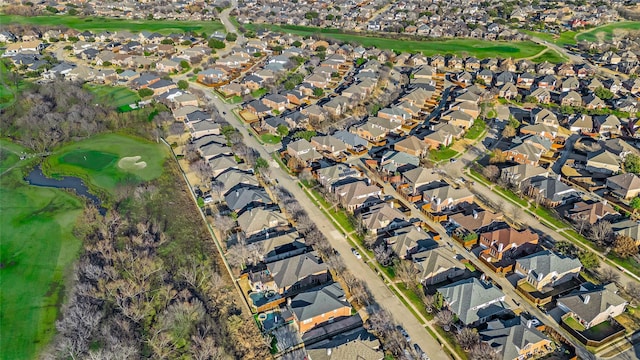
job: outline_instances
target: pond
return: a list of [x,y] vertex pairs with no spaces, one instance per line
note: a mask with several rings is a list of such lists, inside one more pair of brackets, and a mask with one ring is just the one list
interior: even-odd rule
[[107,210],[101,206],[101,202],[99,198],[89,192],[88,188],[80,178],[75,177],[65,176],[58,178],[52,178],[46,177],[43,173],[40,165],[39,165],[33,169],[25,179],[30,185],[44,187],[48,187],[64,189],[71,189],[75,191],[77,195],[85,197],[98,207],[100,214],[105,215]]

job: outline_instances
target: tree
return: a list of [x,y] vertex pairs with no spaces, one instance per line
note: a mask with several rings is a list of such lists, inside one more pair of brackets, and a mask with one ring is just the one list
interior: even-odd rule
[[599,277],[603,283],[618,282],[620,276],[613,268],[609,267],[605,267],[599,271]]
[[613,98],[615,96],[614,95],[611,91],[607,89],[602,87],[597,87],[594,92],[597,97],[603,100],[609,100]]
[[139,90],[138,91],[138,95],[142,98],[143,98],[154,95],[154,91],[150,89],[146,88],[144,88]]
[[456,339],[462,348],[468,351],[475,345],[479,342],[479,336],[477,330],[465,327],[456,335]]
[[229,42],[233,42],[237,40],[237,34],[233,33],[227,33],[225,40]]
[[269,169],[269,164],[267,160],[261,157],[258,157],[255,161],[254,170],[259,173],[262,172],[267,171],[265,170]]
[[640,196],[635,196],[630,202],[630,207],[634,210],[634,214],[637,210],[640,210]]
[[500,169],[495,165],[489,165],[483,169],[483,175],[488,179],[493,182],[499,177],[500,173]]
[[192,164],[193,169],[201,182],[202,186],[209,186],[209,180],[212,175],[212,170],[210,164],[201,159]]
[[503,130],[502,135],[502,136],[508,138],[514,137],[516,134],[516,127],[515,129],[512,125],[508,124],[508,126],[507,124]]
[[288,127],[283,124],[281,124],[277,126],[277,130],[278,134],[282,137],[286,137],[289,133],[289,131]]
[[631,298],[633,303],[637,304],[640,299],[640,284],[636,282],[632,281],[632,282],[627,283],[625,289],[627,293]]
[[392,260],[392,251],[391,249],[386,247],[383,243],[374,248],[374,254],[376,259],[381,265],[386,266],[390,265]]
[[324,90],[321,88],[317,87],[313,89],[313,95],[318,98],[323,96],[324,94]]
[[225,48],[225,46],[224,42],[216,39],[209,39],[208,44],[209,47],[213,49],[221,49]]
[[187,90],[189,87],[189,83],[185,80],[179,80],[177,84],[178,88],[182,90]]
[[611,242],[613,233],[612,227],[610,222],[602,220],[591,226],[590,231],[590,236],[591,240],[602,246],[609,246]]
[[590,270],[594,270],[598,268],[600,264],[600,262],[598,256],[594,253],[590,251],[582,251],[578,256],[579,259],[585,269]]
[[622,258],[627,258],[634,255],[638,254],[638,247],[636,244],[635,240],[628,236],[618,235],[615,239],[613,243],[613,251]]
[[454,316],[453,312],[447,309],[443,310],[442,310],[435,315],[435,318],[437,323],[444,328],[448,327],[452,324],[454,320]]
[[417,275],[417,270],[414,266],[412,261],[406,260],[401,260],[396,268],[396,274],[399,279],[404,283],[405,283],[407,288],[419,290],[418,287],[418,283],[416,275]]
[[640,156],[638,156],[634,154],[628,154],[625,158],[624,165],[625,171],[630,173],[639,174],[640,174]]
[[480,342],[472,347],[470,351],[470,360],[499,360],[500,358],[497,352],[488,344],[484,342]]
[[190,63],[186,60],[181,60],[179,64],[181,69],[186,70],[186,69],[190,69]]

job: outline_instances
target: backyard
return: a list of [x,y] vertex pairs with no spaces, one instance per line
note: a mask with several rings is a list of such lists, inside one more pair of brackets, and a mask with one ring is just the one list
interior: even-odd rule
[[305,36],[316,34],[342,41],[357,43],[367,47],[374,47],[412,53],[420,52],[428,56],[436,54],[451,54],[475,56],[480,58],[495,57],[504,57],[521,58],[534,56],[543,50],[544,46],[528,41],[517,42],[497,41],[488,41],[473,39],[435,40],[424,41],[414,40],[403,40],[373,36],[356,35],[344,33],[338,29],[323,29],[311,27],[289,25],[285,25],[247,24],[245,28],[252,29],[268,28],[273,31],[295,34]]
[[74,237],[72,229],[83,207],[83,201],[65,191],[49,188],[30,186],[23,181],[24,174],[33,164],[32,160],[19,160],[19,154],[26,149],[5,140],[0,140],[0,168],[3,172],[0,176],[0,236],[2,243],[0,250],[0,273],[2,277],[2,295],[0,299],[0,331],[3,335],[0,347],[1,359],[25,359],[36,358],[38,353],[49,341],[55,333],[55,325],[65,288],[63,283],[82,243]]
[[174,32],[185,32],[192,31],[200,33],[204,32],[209,35],[216,31],[224,31],[224,27],[220,21],[184,21],[162,20],[136,20],[104,18],[85,18],[66,15],[36,16],[29,17],[14,15],[6,15],[2,14],[0,17],[0,23],[5,25],[12,24],[35,25],[55,26],[60,25],[79,30],[104,31],[102,30],[117,31],[127,30],[136,32],[145,31],[153,31],[166,34]]
[[126,87],[120,86],[112,86],[102,85],[88,84],[84,87],[91,92],[95,96],[95,100],[99,103],[119,109],[125,106],[136,102],[140,100],[140,98],[137,93]]

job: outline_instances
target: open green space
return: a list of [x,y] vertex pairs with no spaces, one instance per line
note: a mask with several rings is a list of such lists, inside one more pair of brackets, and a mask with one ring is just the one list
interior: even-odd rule
[[20,79],[17,84],[11,82],[8,75],[10,71],[4,61],[0,61],[0,109],[4,108],[12,104],[15,98],[15,94],[20,91],[30,83]]
[[63,282],[80,248],[81,242],[73,236],[72,229],[84,203],[78,198],[62,190],[31,186],[23,180],[24,170],[34,163],[28,160],[19,161],[19,153],[25,149],[3,139],[0,143],[2,154],[9,153],[0,157],[0,163],[3,170],[15,165],[13,169],[0,175],[0,236],[2,243],[0,250],[0,284],[2,291],[0,298],[0,332],[2,336],[0,343],[0,359],[34,359],[55,333],[55,324],[64,292]]
[[586,41],[593,42],[597,41],[601,39],[607,41],[611,40],[614,36],[618,33],[624,34],[630,31],[635,31],[640,30],[640,21],[627,21],[623,22],[618,22],[605,25],[597,27],[581,33],[576,36],[577,41]]
[[445,54],[467,55],[481,58],[494,57],[504,57],[521,58],[534,56],[544,49],[544,46],[528,41],[517,42],[495,41],[488,41],[473,39],[429,40],[424,41],[387,38],[379,36],[356,35],[344,33],[339,29],[323,29],[312,27],[289,25],[246,24],[245,28],[252,30],[264,28],[274,31],[305,36],[316,34],[320,34],[326,37],[341,41],[361,44],[366,47],[376,47],[380,49],[387,49],[404,52],[416,53],[420,52],[426,55]]
[[260,98],[265,95],[268,91],[266,88],[259,88],[259,89],[252,91],[251,94],[254,98]]
[[533,62],[540,63],[547,61],[547,62],[556,64],[561,63],[567,61],[567,58],[556,51],[551,49],[548,49],[547,51],[531,59]]
[[528,30],[518,29],[518,31],[525,33],[529,35],[534,36],[550,43],[553,43],[560,46],[571,45],[577,44],[575,38],[577,33],[574,31],[564,31],[558,35],[550,33],[540,32]]
[[135,32],[146,31],[152,31],[167,34],[174,32],[183,32],[194,31],[200,33],[204,32],[210,35],[216,31],[224,31],[224,27],[220,21],[186,21],[164,20],[137,20],[105,18],[87,18],[64,15],[36,16],[24,17],[26,16],[8,15],[1,14],[0,17],[0,24],[7,25],[15,24],[53,26],[59,25],[79,30],[102,31],[106,30],[111,31],[119,31],[126,30]]
[[277,144],[281,142],[281,138],[279,136],[267,133],[260,136],[260,138],[264,143],[271,144]]
[[91,188],[97,187],[113,193],[118,184],[129,181],[135,183],[155,179],[161,175],[164,161],[168,154],[167,149],[160,144],[136,138],[118,134],[108,134],[96,136],[90,139],[65,146],[58,150],[43,163],[43,169],[49,176],[77,176],[84,179]]
[[85,88],[89,90],[95,97],[96,101],[104,105],[110,106],[117,108],[134,103],[135,103],[141,99],[138,94],[128,88],[121,86],[95,85],[86,84]]

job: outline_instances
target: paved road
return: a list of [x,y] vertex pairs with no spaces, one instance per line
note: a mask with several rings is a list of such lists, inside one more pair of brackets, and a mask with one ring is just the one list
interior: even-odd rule
[[[387,287],[379,276],[368,266],[362,260],[358,260],[351,252],[351,247],[344,237],[321,211],[318,205],[311,201],[298,184],[298,181],[278,166],[277,162],[271,160],[271,177],[278,180],[279,184],[291,192],[314,221],[322,233],[326,235],[333,248],[340,253],[348,269],[359,279],[367,284],[377,304],[392,314],[396,322],[404,327],[411,337],[413,342],[417,343],[428,354],[431,359],[438,360],[450,359],[438,343],[427,331],[392,292]],[[222,113],[226,113],[223,117],[243,135],[246,145],[257,150],[261,157],[270,160],[275,147],[262,145],[252,136],[244,125],[233,115],[232,111],[235,106],[225,103],[215,96],[205,87],[201,87],[209,100]]]

